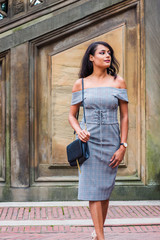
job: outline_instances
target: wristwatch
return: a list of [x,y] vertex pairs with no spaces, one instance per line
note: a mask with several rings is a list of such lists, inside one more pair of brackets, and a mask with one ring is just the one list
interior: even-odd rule
[[128,145],[125,141],[124,143],[120,143],[120,145],[123,145],[126,149]]

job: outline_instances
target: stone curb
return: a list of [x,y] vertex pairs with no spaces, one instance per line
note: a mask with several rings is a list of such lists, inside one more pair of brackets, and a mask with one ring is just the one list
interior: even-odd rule
[[[1,228],[3,226],[47,226],[51,225],[58,226],[93,226],[93,223],[91,219],[86,220],[82,220],[83,219],[79,220],[23,220],[17,221],[19,220],[15,220],[9,221],[11,220],[6,220],[0,223]],[[130,219],[126,218],[127,219],[106,219],[104,226],[116,226],[141,225],[160,225],[160,218],[134,218]]]
[[[54,202],[48,201],[50,202],[0,202],[0,207],[37,207],[35,206],[39,207],[40,205],[40,207],[44,206],[49,207],[56,206],[54,207],[63,206],[88,206],[89,204],[89,202],[87,201],[64,201]],[[109,205],[112,206],[141,206],[146,205],[150,206],[159,205],[160,207],[160,200],[155,200],[157,201],[151,200],[149,201],[110,201]]]

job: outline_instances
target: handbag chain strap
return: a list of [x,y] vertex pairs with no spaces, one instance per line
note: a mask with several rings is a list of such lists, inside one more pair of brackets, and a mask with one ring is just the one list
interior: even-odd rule
[[84,118],[85,130],[87,130],[86,121],[85,111],[85,107],[84,94],[84,81],[82,77],[82,96],[83,110]]
[[[82,102],[83,110],[84,122],[85,126],[85,130],[87,130],[86,119],[85,112],[85,108],[84,95],[84,81],[82,77]],[[79,114],[79,110],[78,108],[77,116],[76,117],[78,121]],[[74,129],[74,136],[76,132]]]

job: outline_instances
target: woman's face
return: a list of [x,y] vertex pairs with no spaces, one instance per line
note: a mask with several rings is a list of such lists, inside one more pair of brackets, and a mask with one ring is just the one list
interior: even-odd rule
[[93,62],[93,66],[96,65],[94,66],[100,67],[105,69],[110,67],[111,61],[111,55],[110,55],[111,53],[109,49],[110,48],[108,48],[103,45],[98,45],[96,50],[94,56],[92,55],[91,54],[89,59],[91,59],[89,60]]

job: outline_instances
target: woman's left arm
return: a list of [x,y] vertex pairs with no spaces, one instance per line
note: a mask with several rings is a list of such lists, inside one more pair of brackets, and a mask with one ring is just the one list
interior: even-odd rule
[[[128,130],[128,102],[124,101],[119,99],[120,118],[120,125],[121,139],[121,143],[127,142]],[[120,145],[119,149],[114,153],[110,161],[112,162],[108,165],[111,166],[113,168],[118,166],[123,159],[126,151],[126,148],[122,145]],[[125,88],[126,90],[126,84],[123,78],[119,77],[118,78],[119,86],[121,88]]]
[[[121,139],[121,143],[127,142],[128,130],[128,103],[122,100],[119,100],[120,106],[119,104],[120,110],[120,125]],[[126,148],[122,145],[120,145],[119,149],[114,153],[110,161],[111,161],[110,165],[108,165],[113,167],[111,168],[117,167],[123,159],[125,154]]]
[[[128,130],[128,103],[122,100],[118,100],[120,101],[120,125],[121,139],[121,143],[127,142]],[[121,144],[120,148],[125,149],[127,149],[122,145]]]

